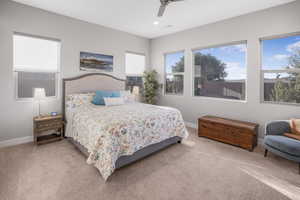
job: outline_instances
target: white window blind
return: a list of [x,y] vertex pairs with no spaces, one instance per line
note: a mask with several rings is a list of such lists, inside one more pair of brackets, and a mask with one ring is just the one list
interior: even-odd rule
[[14,34],[13,39],[14,71],[19,71],[42,72],[59,72],[60,48],[60,42],[58,41],[45,39],[17,34]]
[[126,53],[126,68],[125,70],[127,75],[142,75],[145,70],[145,56],[140,54],[128,53]]

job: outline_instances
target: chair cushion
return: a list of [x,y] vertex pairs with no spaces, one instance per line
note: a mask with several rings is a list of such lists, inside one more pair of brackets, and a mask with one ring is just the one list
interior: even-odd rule
[[272,147],[284,153],[291,154],[289,155],[300,157],[300,141],[283,136],[271,135],[267,135],[266,137],[265,135],[264,141],[265,145]]
[[266,130],[266,134],[269,135],[283,135],[283,133],[289,133],[291,132],[290,123],[289,121],[274,121],[267,124]]

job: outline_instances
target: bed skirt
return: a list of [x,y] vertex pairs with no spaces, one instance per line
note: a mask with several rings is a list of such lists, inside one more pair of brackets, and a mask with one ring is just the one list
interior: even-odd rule
[[[175,136],[158,143],[150,145],[144,148],[139,150],[133,154],[128,156],[121,156],[116,162],[116,166],[115,164],[116,169],[123,167],[148,156],[165,148],[171,145],[176,143],[180,143],[182,139],[181,137]],[[82,152],[87,158],[89,155],[89,154],[86,148],[72,138],[70,137],[68,137],[68,141],[69,141],[77,147],[80,152]]]

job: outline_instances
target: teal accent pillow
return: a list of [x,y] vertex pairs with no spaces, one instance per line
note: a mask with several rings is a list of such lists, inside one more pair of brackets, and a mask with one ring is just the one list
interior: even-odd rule
[[96,93],[92,101],[93,104],[98,105],[105,105],[104,98],[105,97],[120,97],[120,92],[118,91],[96,91]]
[[112,94],[113,92],[112,97],[121,97],[120,92],[121,91],[113,91]]

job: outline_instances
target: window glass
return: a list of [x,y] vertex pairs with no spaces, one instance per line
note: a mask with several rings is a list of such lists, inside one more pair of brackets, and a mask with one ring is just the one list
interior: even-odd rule
[[300,46],[300,35],[296,36],[292,36],[281,38],[271,39],[267,40],[263,40],[261,41],[262,47],[262,68],[265,70],[277,70],[289,68],[295,68],[297,64],[299,67],[300,60],[299,56]]
[[183,94],[183,75],[167,75],[166,78],[166,93],[173,94]]
[[284,73],[264,73],[264,101],[278,102],[293,103],[300,103],[300,72],[296,73],[286,73],[282,72]]
[[126,79],[126,90],[128,90],[132,91],[132,90],[134,86],[138,86],[140,88],[140,92],[142,91],[143,87],[143,78],[140,76],[127,76]]
[[56,73],[47,73],[19,72],[18,75],[18,97],[21,98],[33,98],[33,97],[34,88],[44,88],[45,90],[46,96],[49,97],[56,96],[55,92],[56,84]]
[[166,73],[165,82],[165,93],[168,94],[183,94],[184,80],[184,52],[177,52],[175,53],[166,54],[165,57],[165,75]]
[[184,52],[179,52],[175,53],[167,54],[165,57],[166,68],[166,72],[167,74],[172,73],[180,73],[184,72]]
[[245,43],[240,43],[242,44],[229,45],[211,48],[196,50],[193,52],[194,58],[194,96],[201,96],[221,98],[241,100],[245,100],[246,93],[245,88],[247,72],[246,67],[246,50],[247,48]]
[[261,41],[262,49],[262,61],[263,85],[263,100],[266,102],[289,103],[300,103],[300,35],[289,36],[278,38],[263,40]]

